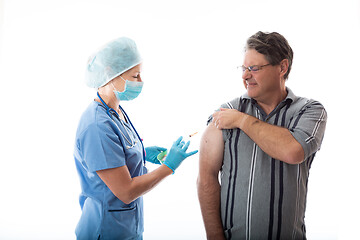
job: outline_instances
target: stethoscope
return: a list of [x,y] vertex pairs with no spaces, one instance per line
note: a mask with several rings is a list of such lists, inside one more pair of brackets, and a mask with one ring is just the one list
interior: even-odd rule
[[[115,124],[118,128],[120,133],[121,133],[128,145],[124,147],[126,147],[126,149],[130,149],[134,147],[136,144],[137,142],[138,141],[132,138],[130,133],[127,129],[127,128],[124,124],[120,118],[118,113],[112,108],[109,107],[100,96],[98,92],[97,91],[97,95],[100,100],[105,108],[109,117],[113,120]],[[139,135],[135,128],[131,122],[128,116],[122,107],[119,105],[120,108],[125,117],[130,124],[132,128],[135,132],[142,146],[143,154],[143,159],[145,165],[145,150],[143,145],[142,140]],[[115,114],[118,118],[120,122],[123,126],[126,131],[128,138],[125,135],[118,126],[115,122],[111,113],[115,113]]]

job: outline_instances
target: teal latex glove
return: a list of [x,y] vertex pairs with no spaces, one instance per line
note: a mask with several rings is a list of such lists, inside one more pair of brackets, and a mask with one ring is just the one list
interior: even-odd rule
[[162,163],[158,160],[157,156],[161,153],[167,150],[166,148],[156,146],[152,146],[150,147],[146,147],[145,150],[146,153],[145,160],[152,163],[156,164],[160,164]]
[[197,150],[187,153],[186,152],[190,144],[189,140],[185,145],[185,142],[181,140],[183,137],[181,136],[174,142],[164,162],[165,165],[170,168],[173,172],[174,173],[176,169],[177,169],[184,159],[197,153],[199,151]]

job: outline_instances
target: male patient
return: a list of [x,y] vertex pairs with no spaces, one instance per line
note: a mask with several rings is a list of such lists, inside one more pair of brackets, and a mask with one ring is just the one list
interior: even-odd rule
[[225,104],[209,118],[208,125],[202,137],[200,148],[200,164],[198,180],[198,194],[207,237],[209,239],[306,239],[305,223],[304,221],[309,170],[316,153],[319,149],[324,135],[327,117],[325,109],[319,102],[296,96],[285,84],[291,69],[293,57],[293,52],[286,39],[277,32],[268,33],[258,32],[247,40],[242,68],[242,77],[247,93]]

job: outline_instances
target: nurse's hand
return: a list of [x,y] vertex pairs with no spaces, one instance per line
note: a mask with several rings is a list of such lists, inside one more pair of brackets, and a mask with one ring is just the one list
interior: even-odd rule
[[156,146],[152,146],[150,147],[146,147],[145,150],[146,153],[145,160],[152,163],[157,164],[161,164],[161,163],[157,158],[158,155],[163,152],[167,150],[166,148]]
[[179,137],[173,144],[164,162],[165,165],[170,168],[173,172],[174,173],[176,169],[177,169],[184,159],[197,153],[199,151],[197,150],[187,153],[186,152],[190,144],[189,140],[185,145],[185,142],[181,140],[184,137]]

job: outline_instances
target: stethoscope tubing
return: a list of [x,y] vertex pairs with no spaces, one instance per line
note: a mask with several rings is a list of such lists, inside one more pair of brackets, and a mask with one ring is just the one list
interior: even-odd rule
[[[138,138],[139,139],[142,146],[143,154],[143,156],[144,166],[146,162],[145,159],[145,149],[142,140],[139,135],[132,123],[130,119],[124,109],[123,109],[120,104],[119,106],[121,110],[125,116],[126,118],[129,122],[132,128],[135,132]],[[97,95],[100,100],[101,101],[103,105],[106,109],[108,115],[112,120],[112,117],[110,111],[114,112],[120,120],[119,114],[114,110],[115,109],[109,107],[100,96],[98,92],[97,91]]]

